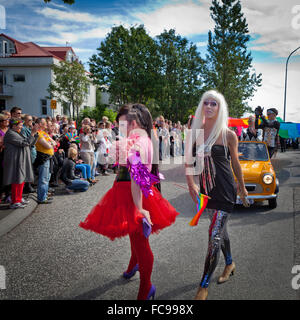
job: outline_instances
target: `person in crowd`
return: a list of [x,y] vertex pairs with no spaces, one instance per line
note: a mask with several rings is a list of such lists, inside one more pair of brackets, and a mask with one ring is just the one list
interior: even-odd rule
[[63,135],[62,136],[60,144],[60,146],[64,151],[65,155],[67,155],[68,154],[68,150],[70,146],[70,144],[75,143],[78,145],[79,145],[80,141],[80,139],[78,135],[77,134],[74,124],[70,125],[67,133]]
[[91,166],[88,164],[84,163],[82,159],[79,158],[78,151],[78,145],[74,143],[73,142],[70,146],[70,148],[76,149],[78,155],[75,161],[76,163],[75,167],[76,171],[80,171],[82,178],[90,183],[90,185],[94,185],[97,181],[91,179]]
[[162,138],[162,160],[169,158],[170,154],[170,137],[168,124],[166,122],[162,122],[161,125],[161,130],[159,134]]
[[[91,132],[91,127],[88,125],[84,125],[82,128],[82,133],[79,135],[81,144],[80,156],[84,163],[89,164],[92,168],[94,161],[94,152],[95,150],[94,143],[97,143],[96,136],[96,134]],[[92,179],[94,180],[94,178],[92,175]]]
[[[33,120],[31,115],[25,114],[24,117],[24,121],[23,126],[21,130],[21,136],[22,134],[25,138],[31,136],[31,132],[33,127]],[[33,187],[31,182],[26,182],[24,188],[24,193],[31,193],[35,192],[35,189]],[[31,154],[31,160],[32,164],[33,164],[36,158],[37,153],[36,148],[34,144],[32,144],[30,148]]]
[[55,188],[59,186],[59,181],[60,172],[62,168],[65,157],[65,153],[63,149],[60,147],[60,143],[59,136],[55,135],[54,134],[51,138],[55,141],[56,145],[54,145],[54,154],[52,158],[51,157],[52,165],[53,167],[51,171],[51,175],[49,185],[51,188]]
[[103,124],[104,122],[104,127],[106,127],[106,124],[109,120],[107,116],[103,116],[102,119]]
[[61,124],[61,115],[56,115],[56,120],[59,125]]
[[73,193],[75,191],[79,191],[84,192],[88,190],[89,186],[89,182],[81,179],[77,176],[75,174],[75,169],[77,156],[78,154],[76,149],[72,147],[68,149],[68,156],[64,161],[63,166],[61,172],[61,180],[65,183],[66,187],[66,191],[69,193]]
[[110,141],[108,137],[109,135],[109,133],[105,128],[102,132],[103,137],[101,138],[98,151],[98,161],[102,175],[105,176],[110,175],[107,173],[108,165],[108,161],[109,151],[111,147],[112,143]]
[[131,142],[129,150],[125,147],[124,154],[120,157],[127,159],[131,163],[128,167],[124,164],[120,164],[120,168],[115,182],[113,186],[103,197],[79,226],[83,228],[106,236],[112,240],[119,237],[129,235],[131,246],[131,256],[127,270],[123,274],[124,278],[129,279],[133,277],[138,270],[140,273],[140,284],[137,299],[144,300],[155,297],[156,288],[151,282],[151,277],[154,259],[153,255],[149,242],[149,235],[174,223],[177,215],[179,214],[151,183],[145,185],[145,181],[159,181],[159,177],[153,174],[156,165],[152,165],[152,157],[153,151],[151,139],[152,119],[150,112],[146,107],[140,104],[122,106],[117,116],[117,120],[120,124],[120,130],[122,130],[122,125],[127,122],[126,131],[122,133],[128,138],[119,141],[120,150],[123,150],[122,143]]
[[255,126],[255,117],[252,115],[250,115],[248,119],[248,127],[247,129],[242,131],[241,136],[241,141],[262,141],[262,130],[260,129],[256,129]]
[[32,128],[30,136],[26,137],[21,135],[21,130],[24,122],[18,118],[10,118],[10,128],[6,133],[4,137],[4,142],[5,150],[3,162],[4,169],[3,184],[6,185],[11,185],[11,202],[10,209],[24,208],[30,201],[23,199],[23,188],[25,182],[34,182],[34,177],[32,167],[30,147],[32,145],[37,141],[38,137],[37,130],[38,132],[38,126],[37,124]]
[[105,128],[107,132],[107,136],[110,142],[114,141],[113,140],[112,133],[112,125],[111,121],[108,120],[105,125]]
[[10,121],[11,115],[10,111],[6,110],[2,110],[4,111],[0,112],[8,117],[8,121],[9,119]]
[[68,124],[64,123],[64,125],[63,123],[60,129],[60,134],[63,136],[69,132],[69,128]]
[[3,165],[4,153],[4,137],[6,133],[9,129],[9,120],[10,114],[8,111],[9,115],[1,113],[0,116],[0,201],[2,201],[2,197],[4,194],[4,201],[8,201],[10,191],[10,187],[3,184],[3,177],[4,169]]
[[286,152],[286,138],[280,136],[280,140],[281,152]]
[[175,133],[173,125],[171,121],[169,121],[169,136],[170,152],[170,156],[173,157],[175,156],[175,145],[176,133]]
[[113,121],[112,130],[112,134],[113,140],[118,140],[119,138],[119,129],[117,121]]
[[10,111],[11,115],[11,118],[14,118],[21,119],[22,115],[22,109],[19,107],[15,107],[17,106],[13,107]]
[[[200,300],[206,300],[208,293],[208,287],[213,274],[217,266],[221,248],[224,255],[226,265],[222,275],[217,282],[222,283],[228,280],[230,275],[235,271],[235,264],[232,257],[229,238],[227,230],[227,224],[230,214],[233,210],[236,200],[236,186],[233,175],[233,171],[238,181],[238,188],[241,198],[245,199],[247,192],[243,179],[242,171],[238,157],[238,139],[234,132],[228,128],[228,111],[227,104],[223,95],[214,90],[206,91],[202,96],[194,117],[191,130],[187,138],[186,157],[186,177],[190,195],[193,201],[198,204],[199,192],[210,197],[207,204],[206,211],[210,216],[211,220],[209,231],[209,237],[208,248],[202,278],[195,299]],[[196,130],[203,129],[203,141],[200,140],[201,134],[196,138]],[[195,183],[194,178],[195,175],[199,177],[200,187]],[[196,156],[196,167],[194,164]]]
[[7,131],[8,131],[9,127],[9,120],[10,120],[8,116],[2,113],[0,115],[0,141],[1,145],[0,146],[0,150],[2,150],[3,146],[3,138]]
[[38,175],[37,196],[37,200],[39,204],[47,204],[52,202],[48,196],[49,184],[51,176],[50,166],[52,162],[51,158],[53,157],[54,153],[54,147],[56,143],[46,132],[47,127],[47,123],[45,118],[38,118],[36,121],[40,128],[38,132],[38,139],[36,143],[37,156],[34,165],[37,171]]
[[68,119],[64,114],[61,118],[60,125],[60,134],[64,134],[67,132],[65,131],[64,133],[63,129],[67,127],[68,129]]
[[[267,109],[267,113],[268,119],[263,115],[263,110],[264,109],[259,106],[255,109],[255,117],[256,115],[255,123],[255,128],[258,129],[262,129],[263,131],[263,141],[265,141],[267,145],[270,157],[271,158],[272,158],[277,150],[277,146],[279,145],[279,135],[278,135],[280,127],[280,122],[275,119],[278,114],[277,108],[273,108]],[[259,124],[259,119],[261,119],[261,124]]]
[[[25,137],[27,137],[31,135],[31,131],[33,127],[33,119],[31,115],[26,114],[24,117],[24,121],[23,126],[21,132],[21,134]],[[32,162],[33,164],[36,158],[36,149],[35,145],[32,145],[31,148],[31,152]]]

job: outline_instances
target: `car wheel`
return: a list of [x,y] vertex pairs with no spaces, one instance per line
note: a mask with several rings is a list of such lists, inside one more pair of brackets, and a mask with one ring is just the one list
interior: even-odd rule
[[275,209],[277,206],[277,199],[276,198],[268,200],[269,204],[269,208],[271,209]]

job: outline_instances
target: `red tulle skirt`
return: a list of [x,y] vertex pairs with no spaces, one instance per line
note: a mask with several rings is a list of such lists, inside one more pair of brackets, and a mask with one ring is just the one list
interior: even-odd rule
[[[83,228],[106,236],[112,240],[135,232],[142,232],[142,218],[145,218],[137,209],[133,201],[131,190],[131,181],[123,181],[117,182],[115,181],[112,188],[108,191],[91,211],[84,222],[80,222],[79,226]],[[152,186],[153,196],[149,195],[147,198],[143,196],[143,207],[145,210],[149,211],[153,225],[152,226],[152,233],[156,233],[175,222],[176,217],[179,213],[175,209],[166,199],[164,199],[158,190]]]

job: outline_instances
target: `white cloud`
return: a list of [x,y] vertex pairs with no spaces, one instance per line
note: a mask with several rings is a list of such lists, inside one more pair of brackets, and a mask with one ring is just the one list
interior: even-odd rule
[[184,36],[207,33],[213,26],[213,25],[207,3],[198,5],[191,1],[183,2],[167,5],[155,10],[146,12],[133,12],[131,13],[141,21],[149,32],[151,36],[155,36],[163,32],[164,30],[175,29],[176,32]]
[[[249,104],[253,110],[259,105],[265,108],[265,109],[273,107],[277,108],[279,112],[279,116],[283,119],[284,105],[285,70],[285,63],[253,63],[257,73],[262,73],[262,80],[263,78],[262,86],[257,91],[253,99]],[[290,61],[288,68],[287,95],[286,106],[286,121],[295,122],[300,123],[300,94],[299,90],[300,68],[300,62]]]
[[[295,19],[297,19],[297,15],[291,11],[295,6],[299,4],[299,0],[288,0],[284,1],[280,0],[266,0],[258,2],[251,0],[241,0],[242,8],[248,23],[250,33],[258,35],[260,37],[253,43],[252,50],[267,51],[274,53],[278,57],[287,57],[291,51],[300,45],[300,32],[295,27]],[[299,12],[299,24],[300,22],[300,10]]]
[[55,9],[49,7],[45,7],[41,9],[40,8],[36,10],[37,13],[42,15],[50,19],[52,19],[64,21],[76,21],[80,23],[85,23],[100,22],[101,20],[100,18],[92,15],[88,13],[63,10]]

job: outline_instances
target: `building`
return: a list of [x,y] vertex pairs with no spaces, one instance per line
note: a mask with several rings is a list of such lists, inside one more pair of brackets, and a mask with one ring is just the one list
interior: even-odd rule
[[[41,117],[49,115],[54,116],[57,114],[64,114],[63,106],[58,102],[55,110],[51,108],[51,102],[47,89],[54,76],[51,67],[63,60],[72,61],[78,58],[71,47],[42,47],[32,42],[27,42],[23,43],[12,38],[4,34],[0,34],[0,111],[5,110],[9,110],[14,106],[22,107],[22,112]],[[96,107],[96,87],[90,82],[89,92],[86,100],[81,107],[84,108],[85,106]]]

